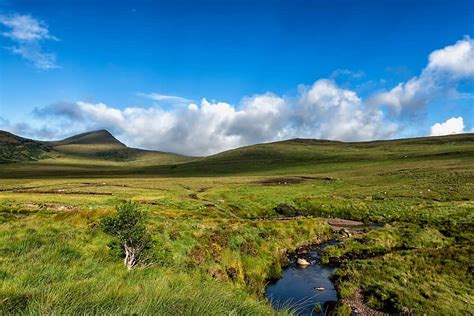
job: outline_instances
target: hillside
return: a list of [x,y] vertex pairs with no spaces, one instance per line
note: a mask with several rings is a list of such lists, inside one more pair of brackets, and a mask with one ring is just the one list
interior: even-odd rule
[[[306,139],[297,139],[247,146],[200,158],[188,157],[170,153],[129,148],[105,130],[99,130],[70,137],[60,141],[42,142],[31,141],[31,148],[43,148],[38,152],[29,149],[30,155],[10,155],[10,159],[17,157],[15,161],[24,161],[24,165],[0,167],[0,173],[7,177],[34,176],[66,176],[91,175],[125,175],[129,174],[144,175],[192,176],[205,176],[239,174],[299,174],[334,168],[354,168],[371,164],[382,164],[392,161],[405,162],[459,159],[474,160],[474,134],[465,134],[445,136],[363,142],[346,142]],[[11,154],[16,145],[21,146],[14,152],[22,152],[21,141],[15,145],[5,142],[9,146]],[[52,158],[31,163],[27,162],[46,157]],[[52,155],[41,154],[49,149]]]
[[121,161],[125,161],[136,160],[143,151],[137,149],[129,148],[117,139],[109,132],[105,130],[99,130],[80,134],[59,141],[43,142],[46,144],[51,146],[56,151],[66,156],[70,156],[88,158]]
[[51,147],[41,143],[33,140],[20,137],[5,131],[0,131],[0,163],[8,163],[24,161],[33,161],[46,158],[51,156]]
[[[64,170],[70,169],[73,174],[79,165],[89,172],[105,170],[109,167],[118,165],[123,167],[151,165],[159,165],[187,161],[193,158],[170,153],[132,148],[128,147],[117,139],[109,132],[105,130],[99,130],[75,135],[62,140],[54,141],[38,141],[23,138],[0,130],[0,162],[5,164],[22,162],[26,165],[16,166],[6,166],[7,170],[13,170],[18,167],[20,173],[24,171],[28,173],[31,168],[37,170],[32,174],[42,174],[46,168],[48,173],[57,171],[64,176]],[[34,166],[27,163],[32,161],[39,161]]]
[[278,142],[242,147],[192,161],[184,164],[176,165],[171,167],[163,166],[154,167],[150,166],[148,172],[202,175],[248,173],[262,173],[266,172],[281,173],[305,172],[322,168],[329,168],[333,165],[344,166],[339,163],[351,166],[397,160],[408,161],[457,158],[474,160],[474,133],[457,135],[363,142],[344,142],[306,139],[295,139]]

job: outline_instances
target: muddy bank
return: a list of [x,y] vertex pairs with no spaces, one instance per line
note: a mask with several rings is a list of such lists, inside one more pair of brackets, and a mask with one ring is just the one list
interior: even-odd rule
[[259,180],[254,183],[266,186],[288,185],[299,184],[309,180],[333,181],[334,181],[338,180],[332,177],[322,177],[300,176],[292,176],[290,177],[275,177]]

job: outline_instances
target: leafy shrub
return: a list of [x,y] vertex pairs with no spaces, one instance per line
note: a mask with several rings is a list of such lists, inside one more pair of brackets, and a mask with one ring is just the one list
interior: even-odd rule
[[124,264],[129,270],[133,268],[138,264],[147,262],[150,257],[151,241],[151,237],[145,226],[145,215],[140,209],[138,204],[131,202],[127,202],[118,206],[116,215],[104,218],[101,223],[102,229],[108,234],[117,238],[121,245],[124,256]]

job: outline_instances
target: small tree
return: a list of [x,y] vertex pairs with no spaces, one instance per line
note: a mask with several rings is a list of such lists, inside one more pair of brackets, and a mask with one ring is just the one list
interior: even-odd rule
[[140,209],[138,204],[131,202],[127,202],[117,206],[117,215],[104,218],[101,223],[104,232],[117,238],[121,245],[124,256],[124,265],[130,270],[140,263],[144,263],[147,259],[146,252],[150,249],[151,243],[151,237],[145,226],[145,215]]

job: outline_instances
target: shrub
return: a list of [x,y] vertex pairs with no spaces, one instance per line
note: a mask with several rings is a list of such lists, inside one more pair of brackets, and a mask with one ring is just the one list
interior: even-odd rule
[[283,203],[281,203],[274,207],[274,210],[277,214],[289,217],[293,217],[302,215],[302,212],[295,207],[291,205]]
[[140,263],[144,263],[150,258],[146,255],[151,246],[151,237],[145,226],[145,215],[140,209],[138,204],[131,202],[127,202],[118,206],[116,215],[104,218],[101,223],[102,229],[108,234],[117,238],[122,248],[124,256],[124,265],[130,270]]

